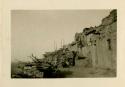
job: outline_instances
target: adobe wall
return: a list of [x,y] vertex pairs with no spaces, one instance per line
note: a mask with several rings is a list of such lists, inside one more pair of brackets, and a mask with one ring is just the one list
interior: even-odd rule
[[86,28],[82,31],[84,32],[78,33],[75,35],[75,39],[77,46],[77,51],[79,52],[79,56],[88,57],[91,59],[93,67],[95,67],[110,68],[115,69],[116,67],[116,40],[117,24],[117,15],[116,10],[114,10],[110,12],[110,15],[103,19],[101,25],[97,27],[94,27]]

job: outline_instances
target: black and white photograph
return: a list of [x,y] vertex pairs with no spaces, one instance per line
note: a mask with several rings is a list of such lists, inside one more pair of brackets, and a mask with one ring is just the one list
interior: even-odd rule
[[33,79],[38,78],[42,79],[43,78],[112,78],[117,77],[117,9],[76,9],[72,10],[68,9],[63,9],[57,10],[51,9],[53,10],[11,10],[11,66],[11,72],[10,74],[12,79],[27,79],[31,78]]

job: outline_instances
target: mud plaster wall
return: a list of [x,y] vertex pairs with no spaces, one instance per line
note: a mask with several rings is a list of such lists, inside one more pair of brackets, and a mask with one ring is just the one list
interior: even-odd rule
[[[78,55],[82,57],[88,57],[92,62],[92,66],[95,67],[107,68],[116,69],[116,51],[117,43],[116,45],[117,41],[116,42],[117,35],[116,37],[117,33],[117,17],[116,18],[117,14],[115,9],[115,11],[112,11],[109,16],[105,18],[102,20],[102,24],[100,26],[92,28],[101,34],[97,35],[93,33],[86,35],[85,39],[83,41],[82,39],[84,38],[80,39],[85,43],[87,43],[87,45],[84,44],[83,47],[77,46],[77,48],[75,44],[75,47],[73,46],[71,46],[70,49],[72,48],[76,48],[79,54]],[[84,34],[84,32],[81,33]],[[80,41],[75,41],[78,42]]]
[[[108,68],[114,68],[112,69],[116,68],[116,30],[115,32],[117,25],[116,27],[116,23],[114,23],[110,25],[107,25],[104,29],[106,33],[104,35],[101,39],[97,38],[96,39],[96,45],[92,44],[82,48],[81,52],[82,56],[91,57],[89,58],[93,61],[92,62],[93,67],[97,67]],[[110,34],[108,34],[110,33],[106,31],[109,29],[113,30],[112,31]]]

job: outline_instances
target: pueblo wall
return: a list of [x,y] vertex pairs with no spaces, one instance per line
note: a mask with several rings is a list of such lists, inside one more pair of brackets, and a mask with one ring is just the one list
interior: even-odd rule
[[98,26],[94,27],[84,28],[82,32],[78,33],[75,34],[75,40],[71,43],[58,50],[57,50],[54,52],[46,53],[45,55],[45,59],[50,62],[56,64],[58,60],[59,61],[64,59],[63,54],[64,53],[65,55],[65,48],[67,48],[71,51],[73,51],[77,52],[77,56],[80,57],[88,58],[91,62],[89,62],[92,67],[98,67],[105,68],[116,69],[116,46],[117,38],[116,40],[117,32],[117,12],[116,10],[112,10],[108,16],[102,19],[102,23]]
[[79,33],[76,33],[75,36],[75,40],[74,44],[70,44],[69,48],[70,50],[74,50],[78,52],[78,56],[80,56],[88,58],[93,62],[91,62],[93,67],[98,67],[107,68],[116,69],[116,38],[117,34],[116,36],[117,28],[117,12],[116,10],[112,10],[109,15],[110,16],[105,17],[102,21],[101,25],[100,25],[96,27],[85,28],[84,27],[83,32]]

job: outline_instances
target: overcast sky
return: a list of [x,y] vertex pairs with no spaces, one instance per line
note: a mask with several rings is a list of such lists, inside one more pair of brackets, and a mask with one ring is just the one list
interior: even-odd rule
[[98,26],[101,22],[102,18],[103,18],[110,14],[108,13],[112,10],[16,10],[11,12],[11,36],[12,60],[23,60],[25,61],[30,59],[26,56],[30,56],[33,52],[36,56],[41,57],[43,56],[41,55],[45,52],[54,50],[54,40],[56,43],[58,48],[61,47],[61,40],[64,40],[64,43],[67,44],[73,41],[74,40],[74,36],[76,32],[82,32],[83,28],[89,27],[92,26]]

